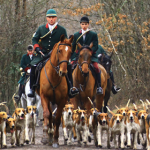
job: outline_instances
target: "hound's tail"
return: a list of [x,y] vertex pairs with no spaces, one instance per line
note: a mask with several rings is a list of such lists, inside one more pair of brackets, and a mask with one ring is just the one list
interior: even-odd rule
[[15,108],[15,109],[18,108],[17,104],[14,98],[15,94],[14,93],[13,97],[12,97]]
[[3,103],[7,103],[6,102],[2,102],[1,104],[0,102],[0,106],[4,106],[6,110],[6,113],[9,114],[9,108]]

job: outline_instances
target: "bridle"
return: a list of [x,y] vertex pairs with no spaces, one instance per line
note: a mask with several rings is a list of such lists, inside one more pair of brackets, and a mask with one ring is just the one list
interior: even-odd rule
[[59,64],[56,66],[53,65],[51,61],[51,56],[50,59],[50,63],[57,73],[58,75],[60,67],[61,66],[58,66],[62,63],[65,62],[69,63],[69,61],[67,60],[63,60],[59,62],[58,51],[59,53],[59,46],[62,45],[70,46],[71,48],[71,45],[69,44],[63,43],[59,43],[57,50],[57,54],[56,52],[57,56],[57,62],[58,60],[57,64]]
[[90,73],[88,72],[89,73],[84,73],[82,70],[82,65],[84,64],[88,64],[89,65],[87,61],[83,61],[81,64],[77,63],[77,65],[78,65],[81,72],[84,76],[86,76]]
[[[78,65],[81,72],[85,77],[90,74],[89,73],[88,71],[88,73],[84,73],[82,70],[82,65],[84,64],[88,64],[89,67],[89,65],[87,61],[83,61],[81,64],[77,63],[77,65]],[[83,45],[81,49],[80,50],[80,51],[85,48],[91,51],[93,50],[88,46],[86,44],[84,47]],[[79,59],[79,58],[78,57],[78,59]]]

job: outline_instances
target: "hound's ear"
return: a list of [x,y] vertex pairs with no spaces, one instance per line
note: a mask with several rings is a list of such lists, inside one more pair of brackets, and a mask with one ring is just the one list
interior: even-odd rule
[[79,48],[80,49],[83,47],[81,45],[78,41],[77,45]]
[[64,33],[62,36],[61,34],[60,41],[63,42],[65,38],[65,37]]
[[97,117],[98,121],[100,118],[100,113]]
[[138,114],[138,119],[140,119],[140,114]]
[[116,110],[118,111],[116,112],[120,114],[120,110]]

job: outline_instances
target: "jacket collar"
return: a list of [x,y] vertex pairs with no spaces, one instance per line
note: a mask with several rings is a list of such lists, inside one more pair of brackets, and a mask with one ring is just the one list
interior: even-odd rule
[[[82,34],[82,29],[78,32],[81,34]],[[89,32],[90,31],[86,32],[89,33]]]
[[[48,23],[47,23],[45,27],[48,28],[49,28]],[[57,29],[57,26],[54,28]]]
[[[28,56],[29,56],[28,52],[27,55]],[[33,55],[34,56],[35,56],[34,52]]]

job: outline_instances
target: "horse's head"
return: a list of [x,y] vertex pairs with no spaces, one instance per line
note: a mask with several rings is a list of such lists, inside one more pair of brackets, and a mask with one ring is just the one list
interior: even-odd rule
[[63,76],[67,74],[67,65],[71,56],[72,50],[72,48],[73,36],[70,37],[70,39],[65,38],[65,37],[63,34],[60,39],[60,43],[59,41],[56,46],[55,45],[54,49],[56,48],[57,50],[55,59],[57,60],[57,67],[54,68],[57,69],[55,68],[59,69],[59,76]]
[[110,73],[111,65],[112,64],[111,57],[112,55],[109,56],[104,54],[99,54],[98,56],[99,62],[106,70],[108,74]]
[[78,45],[78,46],[80,50],[78,62],[79,69],[80,69],[82,74],[85,76],[87,76],[89,73],[89,66],[91,62],[91,60],[92,52],[91,54],[92,49],[91,49],[93,45],[93,43],[90,44],[90,46],[81,46],[79,42]]

